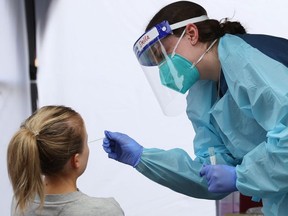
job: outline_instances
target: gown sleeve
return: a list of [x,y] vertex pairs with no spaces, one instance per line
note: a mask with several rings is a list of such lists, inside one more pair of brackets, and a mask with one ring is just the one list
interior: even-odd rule
[[136,168],[139,172],[153,181],[158,183],[175,191],[186,195],[195,198],[212,199],[214,200],[221,199],[229,194],[212,193],[208,192],[207,185],[206,181],[199,175],[202,164],[197,161],[193,161],[187,153],[183,149],[175,148],[177,149],[165,150],[153,148],[151,149],[144,149],[141,159],[139,163]]

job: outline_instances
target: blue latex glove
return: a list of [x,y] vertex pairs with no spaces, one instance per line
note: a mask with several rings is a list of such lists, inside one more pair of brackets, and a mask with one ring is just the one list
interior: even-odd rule
[[203,165],[203,166],[200,171],[200,177],[204,176],[206,179],[208,183],[208,190],[209,192],[222,193],[237,191],[236,184],[236,172],[235,167],[230,166],[226,165]]
[[143,147],[134,140],[128,136],[128,135],[116,132],[105,131],[105,137],[103,140],[103,148],[106,153],[108,153],[108,157],[116,160],[123,163],[136,167],[140,160],[143,151]]

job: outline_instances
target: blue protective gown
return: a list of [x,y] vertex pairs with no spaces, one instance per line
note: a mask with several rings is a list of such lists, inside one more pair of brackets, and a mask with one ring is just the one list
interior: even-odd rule
[[217,163],[236,166],[237,181],[236,185],[241,194],[261,198],[263,203],[263,212],[267,215],[273,215],[278,216],[287,215],[288,207],[288,69],[288,40],[280,38],[262,35],[252,35],[248,34],[236,36],[227,34],[220,39],[218,47],[218,53],[222,68],[221,90],[223,94],[220,100],[217,94],[217,85],[214,81],[206,80],[200,80],[192,86],[187,97],[187,114],[193,125],[195,131],[194,150],[197,159],[193,160],[183,149],[172,149],[167,151],[160,149],[144,149],[141,160],[136,169],[148,178],[173,190],[193,197],[207,199],[220,199],[228,194],[208,193],[206,181],[198,175],[203,163],[209,164],[208,148],[214,145]]

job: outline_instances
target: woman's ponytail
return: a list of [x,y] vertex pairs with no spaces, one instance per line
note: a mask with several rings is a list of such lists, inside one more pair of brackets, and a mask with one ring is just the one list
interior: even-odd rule
[[245,28],[244,28],[240,22],[235,21],[231,22],[233,21],[228,21],[227,17],[225,20],[224,18],[224,22],[220,22],[220,30],[222,34],[223,35],[227,33],[230,34],[245,34],[246,32]]
[[12,185],[16,202],[16,207],[20,209],[20,211],[24,211],[27,206],[35,197],[37,194],[40,198],[42,204],[44,200],[44,188],[41,173],[40,161],[39,156],[37,144],[37,134],[22,126],[17,133],[13,136],[8,146],[7,159],[8,172]]

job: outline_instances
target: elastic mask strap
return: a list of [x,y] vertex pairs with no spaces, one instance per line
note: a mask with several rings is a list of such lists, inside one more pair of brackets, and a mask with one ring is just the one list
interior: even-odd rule
[[200,57],[194,65],[195,67],[196,65],[197,64],[202,60],[205,55],[213,46],[217,41],[219,39],[215,39],[208,48]]
[[172,58],[175,54],[175,52],[180,42],[184,35],[186,30],[184,30],[178,40],[172,52],[171,56]]
[[[165,49],[164,48],[163,44],[161,43],[161,39],[159,42],[160,44],[160,48],[162,53],[163,53],[165,57],[166,59],[167,54]],[[165,61],[163,61],[157,66],[159,67],[163,64],[164,64]]]

